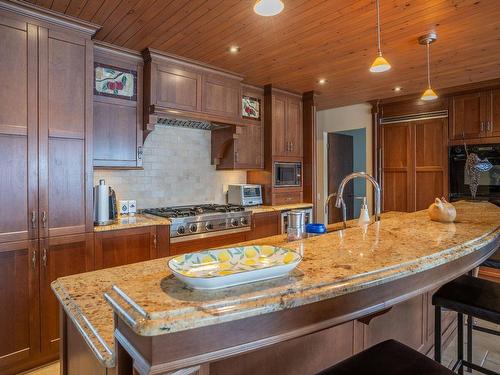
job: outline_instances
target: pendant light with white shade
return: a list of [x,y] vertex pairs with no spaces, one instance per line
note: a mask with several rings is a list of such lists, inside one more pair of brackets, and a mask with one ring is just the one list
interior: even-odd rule
[[421,96],[421,100],[428,101],[434,100],[438,98],[438,96],[432,88],[431,86],[430,71],[430,45],[437,40],[437,35],[434,33],[429,33],[429,34],[419,37],[418,42],[422,45],[426,45],[427,53],[427,88]]
[[253,8],[255,13],[259,15],[268,17],[276,15],[280,13],[284,8],[284,3],[280,0],[257,0]]
[[374,73],[384,72],[390,70],[391,66],[387,60],[383,57],[381,47],[381,38],[380,15],[380,0],[376,0],[377,24],[377,37],[378,55],[372,64],[369,70]]

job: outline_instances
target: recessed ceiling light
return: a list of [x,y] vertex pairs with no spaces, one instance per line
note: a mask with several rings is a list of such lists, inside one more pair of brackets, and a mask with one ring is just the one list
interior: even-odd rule
[[259,15],[268,17],[276,15],[280,13],[284,8],[284,3],[280,0],[257,0],[253,8],[255,13]]
[[397,86],[393,88],[393,91],[398,92],[402,91],[402,87]]
[[235,54],[239,52],[240,51],[240,47],[238,46],[230,46],[228,50],[230,51],[228,52]]
[[323,85],[327,83],[328,82],[325,78],[322,78],[318,79],[317,83],[321,85]]

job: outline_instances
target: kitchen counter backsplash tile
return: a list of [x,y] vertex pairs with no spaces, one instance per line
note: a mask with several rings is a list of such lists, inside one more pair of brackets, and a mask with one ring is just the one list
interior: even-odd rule
[[238,183],[246,183],[246,171],[216,171],[215,166],[210,164],[211,154],[211,136],[209,131],[190,129],[166,127],[159,125],[146,139],[143,149],[143,170],[94,170],[94,183],[97,184],[100,179],[105,179],[107,185],[111,186],[116,192],[118,199],[136,199],[138,209],[187,204],[214,203],[223,204],[227,202],[223,188],[229,184]]

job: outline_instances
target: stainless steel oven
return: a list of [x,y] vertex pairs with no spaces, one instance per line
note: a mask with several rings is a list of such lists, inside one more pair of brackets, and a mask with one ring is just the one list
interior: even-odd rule
[[300,187],[302,183],[302,162],[274,162],[274,187]]
[[[476,153],[480,159],[486,158],[495,166],[489,171],[481,174],[480,181],[476,197],[481,200],[488,200],[497,203],[500,199],[500,144],[486,144],[484,145],[467,145],[467,151],[470,153]],[[450,146],[449,158],[450,162],[449,166],[450,186],[450,200],[469,199],[471,195],[469,188],[469,179],[465,169],[466,155],[465,146],[462,145],[458,146]]]

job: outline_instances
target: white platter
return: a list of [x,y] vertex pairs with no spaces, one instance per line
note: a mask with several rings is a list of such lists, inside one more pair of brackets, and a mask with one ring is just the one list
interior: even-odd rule
[[209,250],[194,253],[190,253],[175,257],[169,260],[168,265],[175,277],[194,289],[217,289],[285,276],[297,266],[302,259],[301,255],[292,250],[273,246],[247,246],[232,248]]

